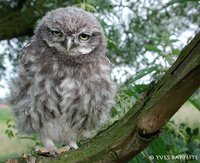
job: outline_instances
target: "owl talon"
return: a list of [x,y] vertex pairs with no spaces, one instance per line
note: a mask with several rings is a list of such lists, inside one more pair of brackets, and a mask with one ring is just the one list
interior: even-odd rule
[[57,150],[52,150],[50,151],[49,152],[50,156],[57,157],[60,155],[59,151]]
[[75,141],[71,141],[69,144],[70,150],[74,150],[78,148],[78,146],[76,142]]
[[55,149],[56,148],[47,150],[46,148],[42,147],[40,147],[36,146],[35,148],[35,152],[40,155],[45,156],[49,156],[47,157],[53,156],[54,157],[58,157],[60,154],[59,150]]
[[65,152],[68,152],[70,150],[70,146],[64,146],[59,149],[59,153],[61,154]]
[[70,147],[70,150],[75,150],[75,148],[74,147]]

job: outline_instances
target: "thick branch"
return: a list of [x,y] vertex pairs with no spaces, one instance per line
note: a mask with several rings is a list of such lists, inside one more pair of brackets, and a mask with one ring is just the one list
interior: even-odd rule
[[[81,146],[78,150],[72,151],[62,155],[59,159],[59,162],[63,163],[72,162],[124,162],[130,159],[144,149],[151,141],[157,137],[162,128],[181,106],[200,86],[200,32],[191,42],[191,43],[184,48],[176,62],[173,65],[161,79],[154,85],[148,91],[129,111],[122,119],[116,122],[106,130],[93,138],[87,143]],[[35,156],[38,162],[57,162],[59,158],[47,158],[39,156]]]

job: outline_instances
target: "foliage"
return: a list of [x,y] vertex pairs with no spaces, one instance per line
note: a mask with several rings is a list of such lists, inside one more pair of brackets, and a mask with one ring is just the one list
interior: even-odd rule
[[200,93],[198,92],[192,96],[189,100],[200,112]]
[[[107,38],[108,50],[107,55],[113,64],[113,78],[119,83],[120,87],[116,100],[116,105],[112,110],[112,122],[122,117],[139,97],[148,89],[148,85],[151,81],[158,80],[160,76],[164,73],[175,60],[179,54],[185,43],[182,42],[184,38],[184,32],[187,36],[197,32],[200,21],[199,13],[200,7],[200,2],[197,0],[170,0],[167,2],[149,0],[145,1],[139,0],[140,1],[133,0],[129,1],[125,0],[105,0],[104,2],[96,0],[71,0],[67,1],[61,0],[48,0],[43,1],[27,0],[17,1],[11,0],[0,1],[0,32],[3,27],[9,33],[11,29],[8,24],[12,22],[18,37],[1,41],[0,46],[3,50],[0,50],[0,78],[8,67],[5,60],[9,60],[13,67],[13,72],[18,62],[19,51],[27,42],[30,38],[35,23],[48,11],[55,8],[73,5],[77,6],[94,13],[96,15],[104,29]],[[165,128],[163,134],[146,149],[130,162],[143,162],[144,157],[148,163],[153,161],[148,159],[150,154],[193,154],[200,153],[199,148],[199,142],[200,138],[198,129],[190,129],[183,125],[179,128],[174,125],[171,121]],[[189,101],[200,111],[200,92],[196,92]],[[17,19],[8,19],[8,15],[17,12],[25,21],[21,24],[16,22]],[[7,134],[9,137],[13,137],[11,121],[9,120]],[[33,137],[34,141],[38,143],[37,137]],[[21,35],[20,30],[25,31]],[[186,38],[189,40],[192,38]],[[120,73],[117,73],[119,69]]]
[[[199,159],[200,149],[199,151],[200,143],[200,133],[199,128],[191,128],[184,124],[184,123],[179,126],[177,126],[173,121],[169,121],[163,130],[160,136],[150,144],[147,148],[134,158],[128,163],[152,162],[154,161],[150,159],[153,156],[155,159],[155,156],[164,156],[168,157],[182,155],[186,156],[189,155],[198,156]],[[131,104],[136,101],[141,94],[149,86],[145,85],[133,85],[135,86],[127,87],[125,86],[121,88],[118,94],[117,99],[117,103],[116,108],[114,113],[118,116],[121,117],[126,113],[127,109],[131,107],[130,103],[131,101]],[[173,162],[173,160],[161,158],[159,159],[155,160],[155,161],[164,162]],[[192,99],[195,101],[195,99],[199,97],[194,96]],[[178,161],[182,161],[184,162],[186,160],[176,160]],[[189,160],[192,161],[193,159]],[[196,162],[198,162],[197,159]]]
[[[169,158],[169,157],[174,156],[178,156],[182,155],[187,156],[191,156],[191,155],[200,157],[199,156],[200,152],[199,148],[200,144],[200,140],[196,138],[199,134],[199,132],[198,128],[194,129],[189,128],[184,124],[177,128],[177,127],[173,122],[169,122],[160,136],[160,137],[155,140],[141,153],[128,163],[133,163],[142,162],[146,159],[146,162],[151,162],[154,160],[160,162],[174,162],[174,160],[170,159]],[[199,161],[195,159],[197,158],[192,158],[188,160],[190,161],[197,162]],[[181,159],[175,161],[185,162],[187,160]],[[152,155],[153,157],[155,159],[152,159]],[[165,156],[165,158],[163,157],[161,156]]]
[[14,131],[13,130],[15,127],[14,123],[12,119],[11,119],[6,122],[7,128],[5,131],[5,134],[10,138],[14,137]]
[[15,124],[13,118],[11,115],[11,114],[8,108],[6,109],[4,110],[6,111],[2,111],[0,112],[6,114],[7,117],[5,118],[1,118],[5,116],[0,115],[2,123],[5,122],[6,126],[5,133],[10,139],[14,137],[17,137],[21,139],[28,139],[33,141],[35,145],[41,145],[41,143],[37,135],[35,134],[29,135],[31,136],[23,135],[22,135],[17,132],[16,133],[15,127],[16,129]]

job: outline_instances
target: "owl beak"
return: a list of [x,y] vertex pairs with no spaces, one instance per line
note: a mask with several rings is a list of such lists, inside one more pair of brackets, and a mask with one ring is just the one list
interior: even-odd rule
[[67,48],[67,52],[68,51],[71,49],[73,42],[71,37],[67,38],[67,46],[66,44]]

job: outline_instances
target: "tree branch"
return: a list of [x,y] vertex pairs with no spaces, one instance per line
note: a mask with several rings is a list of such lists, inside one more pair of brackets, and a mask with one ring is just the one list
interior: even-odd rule
[[[184,103],[200,86],[200,33],[195,36],[195,37],[182,51],[176,62],[172,66],[166,73],[157,83],[150,87],[148,91],[140,99],[128,112],[123,118],[116,122],[103,132],[100,133],[94,137],[88,142],[84,144],[78,149],[64,154],[59,158],[51,158],[34,155],[27,159],[36,158],[36,162],[58,162],[58,161],[62,163],[73,162],[124,162],[129,160],[145,148],[151,141],[157,137],[166,123]],[[21,157],[18,160],[24,161]]]

